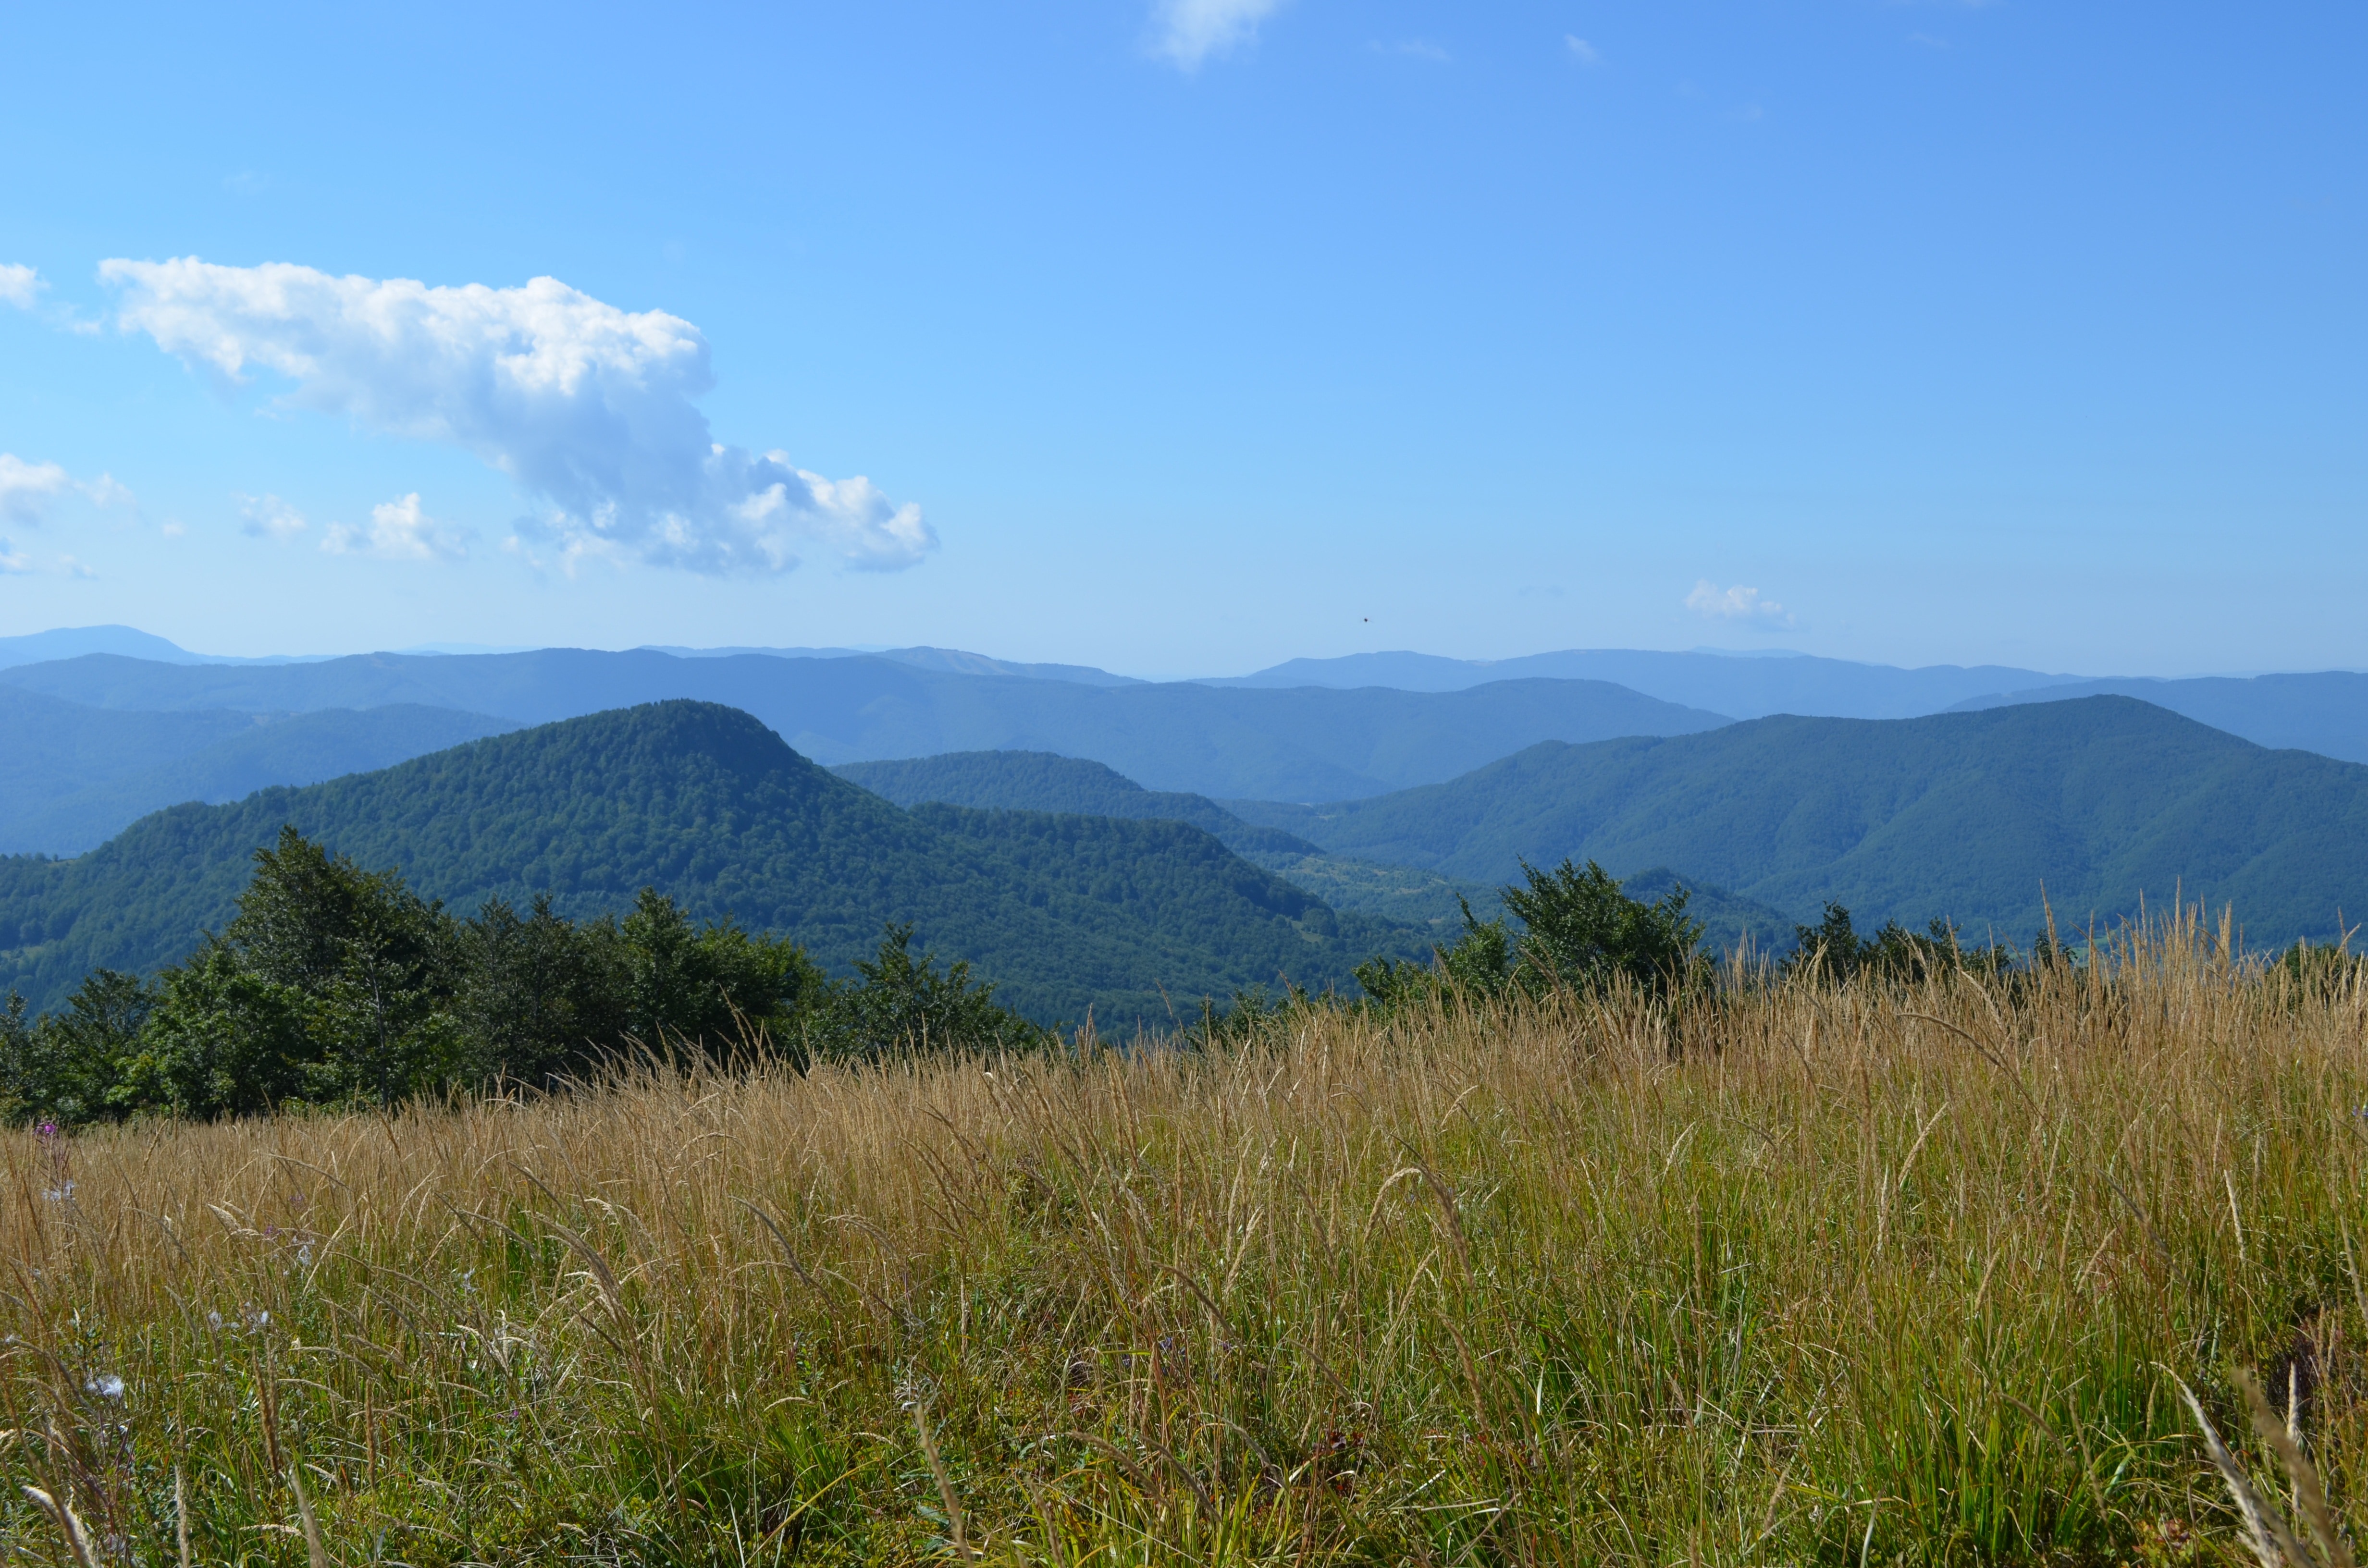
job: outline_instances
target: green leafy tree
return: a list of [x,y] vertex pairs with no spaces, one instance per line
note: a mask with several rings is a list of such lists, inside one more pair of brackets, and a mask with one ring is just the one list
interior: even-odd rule
[[1515,952],[1520,970],[1531,985],[1564,986],[1581,992],[1600,989],[1620,976],[1647,988],[1671,993],[1696,980],[1702,962],[1698,950],[1702,926],[1684,913],[1690,894],[1681,885],[1650,904],[1624,895],[1619,883],[1592,860],[1581,870],[1568,858],[1550,872],[1520,861],[1526,885],[1503,888],[1503,903],[1526,927]]
[[366,1099],[387,1105],[468,1073],[461,1028],[450,1007],[455,979],[454,924],[438,904],[421,900],[393,872],[366,872],[347,857],[332,855],[287,826],[273,847],[256,852],[256,871],[222,937],[254,975],[303,994],[308,1003],[307,1098]]
[[113,1096],[122,1108],[154,1108],[194,1119],[254,1114],[304,1096],[314,1081],[305,1069],[321,1058],[308,1030],[311,1001],[300,987],[268,979],[249,967],[232,946],[211,937],[192,958],[159,977],[157,1001]]
[[72,994],[66,1011],[26,1022],[22,999],[12,995],[0,1033],[0,1073],[5,1073],[6,1098],[15,1119],[68,1125],[117,1115],[121,1101],[115,1092],[154,1005],[154,993],[136,976],[105,968],[92,972]]
[[840,989],[822,1010],[822,1025],[813,1037],[818,1053],[872,1060],[905,1053],[1028,1049],[1042,1041],[1044,1031],[993,1002],[993,983],[972,982],[967,961],[955,961],[940,973],[930,955],[911,953],[912,925],[890,924],[872,960],[857,961],[860,983]]
[[461,986],[454,1006],[472,1050],[472,1074],[481,1081],[506,1079],[546,1088],[582,1070],[595,1056],[621,1045],[629,1031],[631,963],[625,944],[611,920],[581,926],[554,914],[548,895],[539,895],[523,917],[505,899],[491,899],[457,934]]
[[1702,926],[1684,914],[1688,894],[1681,886],[1650,904],[1624,894],[1619,882],[1591,860],[1583,870],[1568,859],[1550,872],[1521,862],[1525,883],[1499,890],[1505,909],[1524,926],[1517,937],[1506,915],[1484,921],[1461,899],[1463,930],[1453,947],[1436,950],[1431,967],[1379,957],[1358,968],[1355,975],[1375,1005],[1388,1010],[1417,999],[1453,995],[1490,1000],[1515,990],[1535,997],[1563,987],[1582,993],[1600,990],[1620,976],[1667,994],[1700,980],[1705,967],[1698,950]]
[[1893,920],[1869,937],[1857,933],[1849,909],[1828,900],[1819,925],[1795,926],[1795,950],[1786,968],[1793,973],[1818,972],[1834,983],[1846,983],[1860,977],[1896,982],[1915,982],[1943,977],[1964,971],[1986,976],[2003,975],[2014,968],[2013,951],[1999,943],[1969,949],[1961,942],[1959,931],[1941,917],[1930,920],[1924,934],[1912,933]]

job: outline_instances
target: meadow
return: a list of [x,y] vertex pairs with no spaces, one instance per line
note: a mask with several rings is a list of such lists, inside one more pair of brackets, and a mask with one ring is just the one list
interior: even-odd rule
[[503,1563],[2140,1562],[2232,1561],[2238,1527],[2179,1390],[2183,1379],[2266,1492],[2284,1495],[2235,1381],[2257,1373],[2309,1451],[2340,1516],[2363,1517],[2368,994],[2354,969],[2294,973],[2239,957],[2227,931],[2189,918],[2123,934],[2089,963],[1915,983],[1747,977],[1674,1006],[1632,991],[1400,1014],[1289,1008],[1229,1039],[859,1067],[637,1068],[586,1091],[354,1114],[8,1133],[0,1144],[0,1563]]

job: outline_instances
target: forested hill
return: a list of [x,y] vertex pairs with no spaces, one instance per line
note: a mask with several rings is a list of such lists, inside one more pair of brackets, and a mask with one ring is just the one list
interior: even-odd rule
[[417,702],[535,723],[657,700],[692,698],[751,712],[804,754],[826,764],[991,748],[1033,749],[1096,759],[1154,789],[1292,801],[1340,800],[1449,778],[1543,739],[1573,741],[1701,731],[1725,720],[1600,681],[1513,680],[1446,694],[1382,690],[1227,690],[1186,682],[1097,687],[1074,682],[931,670],[887,658],[677,657],[654,652],[546,651],[492,655],[369,655],[279,666],[176,666],[103,653],[0,671],[0,685],[95,706],[165,711],[199,708],[290,711]]
[[183,957],[204,929],[223,924],[251,869],[250,857],[286,824],[371,868],[399,868],[416,890],[465,910],[497,893],[518,903],[548,892],[561,914],[580,917],[627,907],[643,884],[670,894],[697,915],[791,936],[834,969],[871,953],[886,921],[915,922],[917,944],[998,983],[1000,999],[1041,1020],[1082,1018],[1089,1006],[1107,1027],[1168,1017],[1168,1008],[1278,980],[1350,989],[1350,968],[1374,951],[1418,951],[1406,929],[1335,912],[1186,824],[934,807],[909,813],[808,762],[750,715],[712,704],[670,701],[521,731],[309,788],[268,790],[231,806],[180,806],[145,818],[100,848],[75,860],[0,859],[0,983],[51,1006],[95,965],[146,971]]
[[1265,855],[1316,853],[1316,846],[1285,831],[1250,824],[1205,796],[1185,792],[1150,790],[1099,762],[1036,751],[981,751],[908,759],[843,764],[831,771],[902,806],[938,802],[978,808],[1048,812],[1134,819],[1161,819],[1186,822],[1207,832],[1237,851]]
[[2112,696],[1888,722],[1770,717],[1700,735],[1533,747],[1452,781],[1374,799],[1312,808],[1227,801],[1238,814],[1299,834],[1333,851],[1487,881],[1510,878],[1520,857],[1541,863],[1594,857],[1615,874],[1664,865],[1784,910],[1809,911],[1831,898],[1869,923],[1893,917],[1917,927],[1936,915],[2025,942],[2044,921],[2042,885],[2066,928],[2186,900],[2228,904],[2255,945],[2337,938],[2339,915],[2368,916],[2368,767],[2298,751],[2270,751],[2147,704]]

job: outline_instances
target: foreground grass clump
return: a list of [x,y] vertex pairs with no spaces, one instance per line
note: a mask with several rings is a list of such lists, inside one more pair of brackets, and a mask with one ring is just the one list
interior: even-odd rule
[[2250,968],[2192,926],[2134,936],[2108,959],[1997,981],[1741,986],[1676,1011],[1635,994],[1373,1018],[1313,1008],[1274,1016],[1247,1044],[745,1075],[646,1075],[571,1098],[209,1125],[137,1124],[71,1139],[10,1134],[0,1239],[0,1561],[72,1562],[61,1523],[24,1486],[72,1505],[95,1562],[174,1562],[181,1523],[198,1563],[305,1563],[313,1545],[334,1562],[1015,1562],[2222,1561],[2238,1536],[2180,1391],[2183,1378],[2257,1474],[2271,1471],[2232,1380],[2253,1369],[2302,1433],[2340,1516],[2362,1519],[2362,1417],[2368,996],[2354,971]]

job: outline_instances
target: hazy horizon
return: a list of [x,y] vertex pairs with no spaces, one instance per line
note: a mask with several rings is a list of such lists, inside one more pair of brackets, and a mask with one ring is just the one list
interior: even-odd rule
[[1619,11],[1291,0],[1065,0],[1012,14],[920,1],[847,11],[517,14],[431,6],[396,25],[326,11],[241,29],[161,7],[102,30],[71,12],[17,9],[0,27],[19,72],[0,110],[11,220],[0,234],[0,633],[118,621],[231,657],[420,645],[934,645],[1167,678],[1395,648],[1482,659],[1572,648],[1784,650],[1907,668],[1945,663],[2146,676],[2368,665],[2355,585],[2368,571],[2360,119],[2347,73],[2368,17],[2317,7],[2200,31],[2139,11],[1954,5]]

